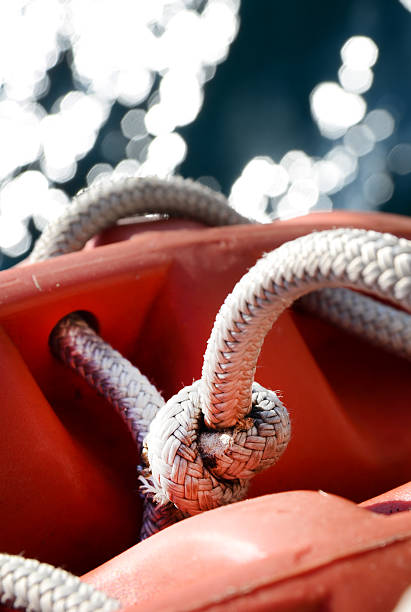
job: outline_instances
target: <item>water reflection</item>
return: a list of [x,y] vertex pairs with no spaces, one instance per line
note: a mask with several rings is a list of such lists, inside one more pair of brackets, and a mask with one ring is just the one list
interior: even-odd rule
[[[203,85],[214,76],[216,66],[224,60],[237,33],[239,4],[238,0],[208,0],[200,3],[195,0],[102,0],[4,0],[0,5],[0,135],[2,146],[0,155],[1,249],[9,251],[14,244],[13,256],[21,255],[29,248],[27,224],[32,216],[39,229],[67,204],[67,197],[55,186],[69,181],[77,172],[79,162],[94,146],[115,102],[131,108],[124,113],[119,126],[104,136],[101,149],[106,158],[87,170],[87,183],[109,176],[116,178],[130,174],[167,176],[174,173],[186,154],[186,144],[175,128],[186,125],[195,119],[203,103]],[[62,95],[47,113],[40,100],[49,92],[50,80],[48,72],[64,57],[69,59],[74,89]],[[43,177],[42,183],[31,180],[25,168],[34,164],[36,174]],[[138,108],[150,97],[149,108]],[[32,207],[27,214],[25,203],[29,201]]]
[[314,119],[317,123],[322,134],[331,139],[337,139],[344,135],[348,128],[356,124],[364,118],[366,111],[366,102],[361,96],[346,91],[336,83],[330,82],[324,82],[315,87],[310,97],[310,101],[311,111]]
[[[89,0],[5,0],[0,3],[0,178],[0,250],[16,258],[26,252],[31,242],[28,225],[31,218],[39,230],[69,204],[63,185],[77,174],[88,153],[98,144],[101,157],[83,172],[88,184],[109,178],[155,175],[165,177],[175,174],[189,152],[180,129],[195,121],[207,100],[207,84],[228,56],[239,29],[239,0]],[[323,139],[322,151],[293,149],[259,155],[256,149],[233,182],[229,195],[231,204],[242,213],[263,222],[332,208],[334,198],[342,205],[376,208],[393,198],[397,178],[411,173],[411,141],[398,140],[395,109],[383,99],[370,107],[368,94],[376,83],[375,69],[387,50],[370,37],[353,32],[335,52],[334,71],[323,81],[310,83],[311,93],[307,98],[313,121]],[[70,87],[48,105],[44,102],[53,86],[51,69],[67,61],[72,81]],[[121,114],[106,132],[101,132],[108,121],[112,121],[113,108],[121,108]],[[277,116],[272,116],[273,152],[276,144]],[[264,57],[274,67],[284,60]],[[204,176],[204,181],[218,186],[214,177]],[[410,10],[409,0],[400,0]],[[347,201],[340,195],[348,192]]]

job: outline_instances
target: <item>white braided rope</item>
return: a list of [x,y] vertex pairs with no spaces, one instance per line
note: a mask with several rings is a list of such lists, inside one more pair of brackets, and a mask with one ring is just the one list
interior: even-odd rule
[[12,555],[0,554],[0,603],[18,609],[22,609],[32,612],[107,612],[120,609],[120,602],[109,597],[70,573],[45,563]]
[[[50,340],[53,352],[65,363],[72,368],[113,405],[128,425],[138,445],[137,456],[141,451],[142,442],[147,437],[149,469],[139,469],[143,486],[139,491],[145,501],[140,539],[144,539],[159,530],[189,515],[242,499],[247,492],[247,481],[256,473],[269,467],[279,459],[287,446],[290,436],[290,424],[287,411],[275,393],[254,384],[252,401],[253,409],[252,418],[246,419],[231,430],[222,432],[209,432],[202,427],[202,415],[196,387],[184,390],[165,405],[162,397],[137,368],[101,339],[78,314],[72,314],[62,320],[53,331]],[[161,457],[161,466],[156,464],[163,478],[169,473],[175,476],[180,494],[185,501],[176,508],[173,496],[161,495],[152,482],[153,446]],[[156,428],[147,436],[152,421],[161,408],[164,423],[159,436]],[[169,441],[164,443],[165,433]]]
[[233,428],[215,432],[204,430],[199,381],[182,390],[168,401],[152,422],[146,442],[155,499],[162,504],[172,502],[185,515],[192,515],[243,499],[247,493],[248,480],[261,470],[266,469],[278,461],[288,444],[291,431],[288,412],[275,393],[265,389],[256,383],[253,384],[248,418],[239,421]]
[[[150,505],[153,495],[164,503],[170,500],[186,515],[239,499],[245,494],[245,483],[253,474],[277,461],[287,444],[290,433],[288,414],[274,393],[258,388],[258,404],[252,403],[252,386],[256,362],[265,334],[279,314],[297,298],[306,293],[323,287],[356,286],[349,277],[339,279],[318,275],[312,279],[307,272],[315,270],[306,267],[315,257],[329,261],[334,254],[333,267],[342,255],[333,242],[324,240],[323,248],[318,250],[318,244],[328,233],[306,237],[303,250],[293,252],[296,259],[295,270],[291,273],[287,262],[290,246],[284,244],[275,257],[285,253],[271,292],[264,287],[253,293],[253,281],[249,272],[227,299],[218,316],[206,352],[201,383],[188,388],[173,398],[154,421],[147,439],[149,458],[154,484],[149,473],[145,482],[147,522],[168,522],[164,507],[158,516]],[[246,223],[250,222],[233,211],[221,195],[183,179],[166,182],[155,179],[129,179],[124,183],[104,184],[79,194],[69,212],[45,233],[32,256],[32,261],[80,249],[90,237],[123,216],[139,213],[160,213],[197,219],[210,224]],[[127,377],[136,375],[144,380],[136,385],[144,387],[146,379],[127,362],[127,367],[120,363],[121,357],[102,341],[97,351],[99,361],[93,361],[93,375],[87,374],[77,358],[65,360],[111,401],[129,423],[137,441],[141,443],[147,431],[148,422],[158,409],[151,410],[148,419],[138,414],[145,406],[138,399],[136,412],[131,415],[129,403],[123,409],[116,398],[120,385],[127,386]],[[346,328],[368,334],[372,340],[409,355],[408,315],[402,314],[404,325],[399,326],[391,308],[389,316],[380,317],[379,322],[389,326],[389,331],[377,324],[372,329],[363,323],[375,316],[375,312],[384,313],[387,307],[357,294],[354,309],[345,290],[333,296],[334,304],[344,304],[343,320]],[[201,433],[202,412],[207,426],[214,428],[234,428],[221,434]],[[259,263],[254,269],[257,276],[263,273],[265,264]],[[386,341],[394,329],[398,335],[395,343]],[[339,323],[338,310],[333,305],[333,319]],[[131,396],[126,388],[120,393],[122,400]],[[372,292],[374,288],[359,283],[359,287]],[[106,368],[116,371],[114,382]],[[343,229],[333,237],[348,236]],[[362,305],[363,312],[360,318],[355,314]],[[252,418],[244,419],[252,410]],[[374,292],[387,298],[384,292]],[[86,333],[80,324],[80,334]],[[367,262],[372,268],[372,258]]]
[[[71,205],[61,217],[47,226],[37,243],[30,257],[30,261],[35,262],[81,249],[89,239],[121,218],[136,215],[157,214],[196,220],[211,226],[256,223],[244,217],[231,208],[223,195],[190,180],[177,177],[167,180],[155,178],[141,178],[131,177],[115,182],[104,182],[94,185],[76,195]],[[401,329],[395,315],[383,311],[387,307],[373,300],[358,297],[355,303],[347,297],[347,291],[335,288],[333,292],[332,304],[326,296],[322,304],[321,293],[307,303],[310,310],[318,303],[317,313],[349,332],[360,336],[378,346],[411,359],[411,349],[407,332],[407,315],[401,315],[405,325]],[[368,322],[372,320],[378,321],[372,327]],[[395,336],[396,342],[390,341]]]
[[[110,183],[91,188],[79,194],[66,214],[46,229],[31,256],[31,261],[37,261],[81,249],[92,236],[122,217],[137,214],[159,213],[179,217],[191,218],[213,225],[225,225],[251,222],[232,210],[224,197],[201,185],[178,178],[170,182],[157,179],[128,179],[122,183]],[[108,399],[128,424],[139,446],[147,433],[149,424],[163,401],[143,375],[101,339],[78,317],[68,317],[57,326],[52,337],[53,350],[68,365],[77,371],[93,387]],[[259,395],[265,410],[257,429],[249,426],[224,437],[224,442],[213,434],[200,436],[200,447],[215,476],[232,480],[241,478],[245,482],[253,473],[277,460],[286,446],[289,436],[289,424],[288,415],[278,398],[265,400]],[[156,492],[151,483],[151,474],[142,469],[144,508],[143,523],[140,535],[141,539],[182,518],[183,514],[170,504],[160,507],[152,504]],[[245,492],[245,485],[230,484],[229,489]],[[264,461],[260,462],[256,457],[262,454],[261,445],[266,446]],[[269,411],[274,407],[276,411],[274,415]],[[279,417],[283,424],[278,428]],[[259,444],[255,441],[258,432]]]
[[[153,419],[165,402],[160,393],[139,370],[101,338],[88,324],[81,315],[74,313],[64,318],[54,329],[50,337],[50,344],[53,352],[56,356],[85,380],[93,388],[110,402],[128,426],[137,445],[136,454],[136,465],[143,449],[143,443]],[[140,531],[140,541],[182,518],[181,513],[173,506],[159,508],[153,501],[153,496],[149,485],[139,489],[144,502],[142,523]],[[144,469],[138,468],[144,482],[148,481]]]
[[177,177],[170,180],[151,178],[138,178],[130,177],[118,182],[102,182],[88,188],[77,195],[70,206],[60,218],[48,225],[37,242],[30,258],[31,262],[44,260],[56,256],[82,249],[88,240],[103,230],[115,224],[117,220],[135,215],[157,214],[199,221],[211,226],[247,223],[251,222],[229,206],[224,196],[199,183]]
[[411,326],[409,314],[363,295],[348,289],[323,289],[319,291],[315,291],[301,298],[300,302],[305,310],[321,316],[344,330],[359,337],[365,336],[367,341],[392,353],[411,360]]
[[[184,448],[174,455],[175,468],[185,483],[186,490],[193,471],[201,481],[199,489],[205,488],[209,491],[203,498],[205,504],[194,502],[178,509],[165,497],[158,494],[151,482],[151,469],[139,469],[143,486],[139,489],[144,501],[143,519],[139,539],[145,538],[192,513],[241,499],[246,495],[247,481],[257,472],[269,467],[279,459],[288,444],[290,433],[290,425],[287,411],[276,395],[255,385],[253,396],[253,418],[224,433],[201,431],[201,409],[198,402],[189,417],[184,409],[197,396],[194,390],[190,393],[190,401],[177,395],[180,408],[170,416],[175,419],[168,422],[167,428]],[[64,318],[51,333],[50,342],[53,352],[67,365],[73,369],[112,404],[128,425],[138,446],[136,456],[141,453],[142,444],[148,433],[152,420],[164,405],[164,401],[159,393],[141,372],[103,340],[84,320],[80,315],[73,314]],[[189,454],[192,458],[191,464],[184,470],[185,460]],[[157,443],[161,445],[162,441],[158,438]]]
[[[278,431],[269,431],[269,438],[264,441],[256,413],[255,394],[257,389],[266,402],[271,392],[256,385],[253,381],[257,362],[265,336],[279,315],[295,300],[303,295],[319,288],[348,286],[369,292],[411,311],[411,241],[372,231],[339,229],[310,234],[284,244],[261,259],[237,284],[222,306],[217,316],[206,350],[201,380],[182,390],[161,409],[153,421],[146,441],[154,486],[159,500],[170,500],[184,512],[191,514],[237,500],[244,495],[246,483],[242,480],[244,473],[235,471],[238,480],[230,482],[222,471],[216,479],[212,469],[207,470],[204,459],[199,452],[197,438],[202,416],[207,427],[220,431],[221,438],[229,435],[232,439],[239,430],[245,433],[246,428],[254,429],[245,448],[255,450],[247,476],[262,469],[271,447],[266,442],[277,444],[280,452],[267,461],[268,466],[277,460],[288,442],[289,432],[289,419],[279,408],[274,416],[278,424]],[[230,460],[237,449],[234,443],[226,452]],[[269,420],[263,425],[263,432],[270,424]],[[273,407],[278,400],[273,396]],[[245,452],[241,447],[238,454]]]
[[[251,387],[257,361],[265,335],[278,317],[291,303],[305,294],[321,288],[346,286],[364,291],[390,301],[407,310],[411,311],[411,242],[388,234],[356,229],[337,229],[310,234],[284,244],[261,259],[240,281],[225,301],[217,316],[207,347],[204,360],[201,391],[206,424],[210,427],[222,428],[232,426],[250,410]],[[407,336],[410,327],[408,319]]]

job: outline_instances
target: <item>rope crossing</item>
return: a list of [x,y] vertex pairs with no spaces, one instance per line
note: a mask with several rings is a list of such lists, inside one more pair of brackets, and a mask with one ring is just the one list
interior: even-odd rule
[[155,499],[160,503],[171,502],[187,516],[192,515],[243,499],[247,491],[247,481],[257,473],[273,465],[280,457],[287,445],[290,437],[290,423],[287,411],[275,393],[253,383],[248,418],[239,420],[232,428],[217,432],[199,433],[202,420],[201,395],[201,383],[197,382],[181,391],[169,400],[152,423],[146,442],[152,481],[156,494]]
[[[143,444],[151,422],[165,402],[161,395],[157,390],[139,370],[101,338],[80,315],[74,313],[64,318],[53,331],[50,340],[51,349],[58,358],[74,370],[93,388],[108,400],[126,423],[136,443],[136,456],[140,458],[143,448]],[[159,507],[153,499],[154,495],[148,490],[139,488],[143,499],[143,513],[140,539],[145,539],[154,533],[183,518],[180,512],[170,504],[166,507]],[[139,473],[144,478],[144,473],[140,468]]]
[[[129,425],[139,447],[144,443],[145,468],[140,470],[145,507],[142,538],[180,518],[244,498],[250,477],[278,461],[290,438],[290,424],[287,411],[277,396],[254,382],[254,373],[264,337],[282,311],[301,296],[316,290],[319,301],[324,288],[329,305],[330,290],[333,299],[332,316],[340,324],[337,304],[344,304],[340,309],[345,328],[368,334],[371,339],[406,356],[411,356],[409,315],[341,287],[360,289],[392,301],[409,311],[408,294],[410,283],[410,243],[403,239],[361,230],[332,230],[305,236],[281,247],[258,262],[228,296],[218,315],[206,350],[201,380],[184,389],[166,403],[142,374],[108,345],[79,318],[66,319],[56,328],[52,343],[55,352],[110,401]],[[229,207],[224,197],[203,186],[181,179],[170,181],[131,178],[122,183],[103,184],[80,193],[64,217],[45,231],[30,259],[35,261],[80,249],[90,237],[124,215],[157,213],[200,220],[211,225],[250,222]],[[322,311],[330,312],[323,304]]]
[[[411,241],[370,231],[340,229],[310,234],[285,244],[261,259],[240,281],[226,299],[217,316],[205,354],[201,380],[183,389],[166,403],[144,375],[98,336],[80,316],[71,314],[57,325],[51,337],[52,350],[110,402],[126,422],[147,465],[139,469],[144,506],[142,539],[184,517],[242,499],[246,493],[248,480],[256,473],[273,465],[285,450],[290,437],[290,423],[287,411],[276,394],[253,381],[256,365],[265,336],[280,314],[297,299],[307,294],[303,305],[322,314],[339,325],[407,358],[411,358],[411,328],[408,314],[341,287],[358,289],[395,303],[403,310],[411,312]],[[179,178],[169,182],[156,179],[127,179],[124,183],[99,186],[80,193],[66,214],[46,229],[33,252],[30,261],[38,261],[82,248],[89,238],[125,215],[157,213],[200,220],[212,226],[250,222],[229,207],[224,197],[200,185]],[[68,573],[39,562],[0,554],[0,602],[38,612],[63,610],[106,611],[118,609],[119,604]]]
[[[175,177],[171,180],[129,177],[121,181],[97,183],[79,193],[62,216],[47,226],[36,244],[29,261],[36,262],[82,249],[88,240],[120,219],[135,215],[155,214],[195,220],[211,226],[218,226],[255,223],[252,219],[246,218],[230,207],[225,196],[191,180]],[[411,341],[407,315],[401,315],[404,323],[400,325],[397,316],[398,311],[359,294],[355,300],[348,290],[333,288],[331,301],[328,293],[323,296],[322,291],[301,301],[303,306],[348,331],[355,334],[384,349],[411,359]],[[369,324],[373,320],[380,321],[378,325]]]
[[[169,400],[152,422],[146,442],[154,487],[160,500],[169,500],[184,512],[191,514],[242,498],[243,479],[275,462],[286,446],[289,436],[289,421],[284,408],[275,395],[253,382],[257,362],[265,336],[282,312],[302,295],[321,288],[349,286],[391,301],[411,312],[411,242],[388,234],[362,230],[339,229],[310,234],[284,244],[261,259],[237,284],[219,311],[206,350],[201,380],[186,388]],[[231,436],[221,462],[227,469],[218,468],[218,481],[206,469],[198,449],[198,423],[202,415],[208,429],[221,431],[220,437]],[[239,431],[246,431],[249,439],[244,448],[255,448],[256,453],[244,467],[238,459],[242,452],[234,440]],[[261,414],[266,407],[269,415],[262,425]],[[262,412],[256,413],[260,405]]]

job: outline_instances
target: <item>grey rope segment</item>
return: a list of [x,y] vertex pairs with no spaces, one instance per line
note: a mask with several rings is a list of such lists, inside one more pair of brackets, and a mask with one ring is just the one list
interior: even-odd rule
[[[362,230],[339,229],[310,234],[284,244],[261,259],[237,284],[219,311],[206,350],[201,380],[184,389],[168,401],[152,422],[146,441],[154,488],[160,501],[169,500],[184,512],[192,514],[240,499],[244,494],[246,483],[242,478],[244,473],[233,471],[238,478],[231,483],[225,473],[223,479],[215,479],[205,466],[204,449],[199,454],[196,439],[199,419],[204,415],[205,425],[221,432],[221,441],[230,432],[232,437],[248,427],[255,429],[245,447],[257,452],[251,459],[250,473],[264,469],[268,440],[282,451],[289,439],[289,419],[278,407],[270,425],[277,421],[278,429],[270,432],[266,442],[262,438],[270,419],[260,430],[254,394],[261,395],[262,402],[257,399],[257,404],[266,405],[272,397],[273,407],[277,400],[271,392],[260,387],[253,381],[257,360],[266,334],[280,314],[295,300],[307,293],[319,288],[348,286],[365,291],[398,304],[402,308],[411,311],[411,242],[391,235]],[[228,459],[237,460],[235,442],[227,451]]]
[[[124,183],[99,185],[79,194],[66,214],[56,222],[48,227],[38,242],[31,256],[31,261],[37,261],[81,249],[90,238],[122,217],[137,214],[159,213],[178,217],[191,218],[213,225],[225,225],[251,222],[232,209],[222,195],[189,180],[175,179],[171,182],[154,179],[128,179]],[[128,385],[128,378],[135,379],[133,384],[135,388],[147,386],[145,377],[134,368],[91,330],[86,323],[77,317],[61,322],[55,331],[52,343],[55,352],[68,365],[73,368],[110,401],[128,424],[136,440],[140,445],[148,430],[148,424],[162,401],[154,400],[155,410],[151,409],[144,416],[144,403],[149,395],[142,401],[127,389],[119,390],[122,385]],[[208,464],[213,466],[213,475],[206,470],[205,480],[223,476],[233,480],[241,478],[241,484],[231,484],[227,490],[242,491],[234,498],[238,499],[245,494],[245,482],[258,468],[256,458],[265,446],[264,460],[261,465],[268,466],[278,459],[288,442],[290,429],[287,411],[277,399],[268,398],[265,407],[270,406],[261,417],[257,428],[249,427],[225,436],[223,441],[213,434],[201,436],[198,447],[203,450]],[[144,485],[141,490],[144,498],[143,524],[140,537],[143,538],[184,516],[170,504],[163,506],[152,505],[158,496],[151,483],[151,475],[143,469],[141,475]],[[227,503],[233,496],[228,492],[222,500],[216,504]],[[260,441],[254,440],[258,432]],[[281,427],[277,426],[280,418]]]
[[411,359],[411,323],[409,314],[400,310],[381,303],[366,296],[347,289],[323,289],[319,291],[315,291],[303,297],[300,301],[306,311],[318,315],[350,333],[354,333],[360,337],[364,334],[368,342],[381,347],[392,353],[407,359]]
[[252,387],[248,417],[238,422],[234,427],[217,432],[204,431],[202,406],[200,394],[200,383],[198,381],[182,390],[168,401],[152,422],[145,442],[150,466],[150,490],[155,500],[161,504],[172,502],[185,516],[192,515],[243,499],[247,493],[248,482],[256,473],[268,468],[278,461],[288,444],[291,430],[288,412],[275,393],[254,383]]
[[[244,308],[229,313],[230,295],[220,312],[207,348],[201,382],[182,391],[161,410],[150,427],[146,451],[153,474],[144,472],[147,522],[153,525],[157,520],[150,506],[153,498],[164,503],[170,500],[186,515],[239,499],[245,494],[247,480],[255,472],[276,462],[287,444],[290,433],[288,414],[274,393],[252,387],[255,364],[264,337],[277,315],[272,312],[267,316],[264,306],[269,294],[264,291],[258,295],[244,300]],[[154,179],[129,179],[125,183],[100,185],[81,193],[65,216],[45,233],[43,243],[37,246],[31,260],[37,260],[81,248],[90,237],[122,216],[138,213],[161,213],[198,219],[211,224],[249,223],[248,219],[243,218],[229,207],[224,197],[192,182],[178,179],[171,182]],[[280,312],[304,291],[286,294],[286,288],[296,289],[285,279],[284,290],[275,297]],[[232,427],[221,432],[199,434],[203,412],[207,426],[218,429]],[[141,442],[147,430],[145,423],[136,423],[133,430],[137,440]],[[107,386],[89,377],[89,381],[112,401],[113,397],[107,391]],[[99,359],[98,368],[102,377],[105,366],[114,367],[113,361]],[[221,323],[232,323],[228,335],[219,338]],[[334,253],[332,240],[321,254],[326,259]],[[328,278],[323,284],[313,283],[307,291],[330,285]],[[159,521],[167,521],[168,511],[164,508]],[[309,248],[307,253],[298,253],[309,261],[312,253]],[[235,290],[239,292],[248,282],[243,279]],[[123,417],[129,421],[128,412],[120,409]],[[330,286],[345,284],[341,282]]]
[[140,371],[102,339],[79,314],[74,313],[64,318],[53,331],[50,338],[50,344],[54,354],[86,380],[88,384],[109,401],[127,424],[138,445],[138,453],[142,450],[143,442],[151,422],[159,410],[164,404],[164,400],[157,390]]
[[[232,426],[246,415],[250,408],[251,388],[257,361],[265,335],[278,317],[291,303],[305,294],[327,287],[349,287],[365,291],[392,302],[411,312],[411,242],[388,234],[362,230],[338,229],[310,234],[284,244],[258,261],[256,265],[242,278],[225,301],[218,314],[206,350],[202,374],[201,397],[206,425],[218,429]],[[407,337],[410,332],[408,322]]]
[[[78,194],[62,217],[47,226],[37,243],[30,257],[31,263],[81,249],[89,239],[121,218],[134,215],[158,214],[200,221],[210,226],[254,223],[253,220],[244,217],[231,208],[223,195],[193,181],[176,177],[171,180],[131,177],[119,182],[105,182],[92,186]],[[384,312],[385,305],[359,295],[355,304],[348,296],[347,290],[334,288],[332,304],[325,295],[323,304],[321,294],[315,297],[302,299],[303,305],[307,304],[308,310],[313,311],[316,302],[320,305],[315,312],[348,331],[361,336],[376,345],[411,359],[411,348],[407,331],[407,315],[401,315],[404,322],[404,332],[398,328],[398,322],[394,316]],[[382,324],[371,326],[367,321],[377,320]],[[386,341],[396,336],[396,342]]]
[[33,612],[100,612],[107,612],[120,609],[120,602],[109,597],[70,573],[45,563],[12,555],[0,554],[0,603],[17,609],[22,609]]
[[177,177],[170,181],[154,178],[139,178],[129,177],[120,182],[99,183],[79,193],[65,213],[58,219],[47,226],[35,246],[30,258],[31,262],[44,260],[56,256],[82,249],[86,242],[98,233],[116,223],[119,219],[135,215],[157,214],[199,221],[211,226],[249,223],[250,220],[242,216],[229,206],[225,197],[203,185],[190,180]]
[[[165,431],[173,433],[173,441],[160,449],[170,458],[174,452],[174,470],[179,473],[178,479],[184,478],[186,490],[189,477],[193,476],[190,482],[195,483],[201,479],[200,485],[192,484],[193,490],[203,487],[207,490],[198,506],[199,511],[241,499],[245,496],[248,480],[257,472],[268,467],[278,460],[285,449],[290,436],[290,425],[287,411],[275,394],[266,391],[257,385],[253,392],[254,418],[232,430],[222,433],[201,431],[201,409],[198,404],[189,417],[185,410],[187,402],[180,400],[179,408],[171,415],[174,419],[166,424]],[[160,394],[141,372],[103,340],[79,315],[73,314],[64,318],[52,332],[50,342],[53,353],[82,377],[112,404],[128,425],[138,446],[137,455],[141,452],[143,443],[150,429],[150,425],[165,403]],[[159,495],[151,480],[151,466],[146,465],[138,470],[143,485],[139,490],[144,502],[142,527],[140,533],[141,540],[193,513],[196,502],[177,508],[166,497]],[[144,448],[143,459],[151,454]],[[192,462],[186,465],[186,457],[191,456]],[[196,396],[193,389],[190,399]],[[183,468],[187,465],[189,473]]]

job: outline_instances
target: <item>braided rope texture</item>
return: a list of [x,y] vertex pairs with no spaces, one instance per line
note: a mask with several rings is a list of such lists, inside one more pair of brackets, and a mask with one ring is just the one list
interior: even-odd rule
[[[129,179],[120,185],[112,183],[97,186],[79,194],[64,217],[48,228],[38,243],[31,257],[33,262],[82,248],[89,238],[122,217],[134,214],[158,213],[191,218],[213,225],[222,225],[250,222],[230,208],[225,197],[191,181],[177,179],[167,182],[156,179]],[[127,423],[140,447],[155,414],[164,402],[144,376],[126,360],[98,337],[79,316],[70,316],[60,323],[53,335],[52,344],[55,354],[78,373],[113,405]],[[171,504],[157,506],[154,501],[154,491],[149,474],[142,468],[140,477],[146,485],[139,489],[144,500],[143,521],[140,538],[143,539],[181,518],[183,514]],[[241,461],[234,462],[226,457],[226,466],[219,471],[235,474],[235,464],[240,468]],[[242,432],[235,441],[237,448],[247,443],[247,439]],[[213,462],[209,437],[207,448],[209,462]],[[266,457],[270,456],[270,445],[267,441]],[[289,437],[289,426],[283,437]],[[273,453],[276,457],[281,454],[278,450]],[[250,454],[250,449],[244,455]]]
[[144,440],[152,420],[164,403],[162,396],[141,372],[119,353],[101,339],[98,335],[79,314],[71,314],[63,319],[52,332],[50,340],[52,350],[54,354],[86,380],[89,385],[95,389],[110,402],[128,425],[138,445],[138,453],[142,450]]
[[[184,462],[188,452],[187,446],[191,445],[191,454],[197,464],[212,466],[210,473],[205,466],[201,475],[197,467],[195,471],[202,482],[198,490],[207,489],[206,498],[213,497],[213,501],[207,501],[207,507],[214,507],[232,501],[234,488],[234,500],[242,498],[246,492],[245,481],[277,461],[287,445],[290,435],[290,425],[287,411],[275,394],[255,385],[253,397],[253,410],[251,416],[232,431],[221,433],[201,431],[201,408],[197,402],[191,421],[185,412],[190,402],[178,399],[180,409],[172,411],[180,427],[178,431],[173,429],[174,445],[177,436],[183,446],[171,456],[169,450],[170,440],[164,445],[161,435],[162,427],[157,442],[157,448],[171,461],[179,461],[179,479],[187,483],[194,472],[186,465],[188,472],[184,471]],[[153,419],[164,404],[162,397],[142,374],[99,336],[79,315],[73,314],[62,320],[51,335],[52,350],[60,359],[79,374],[113,405],[128,425],[141,450]],[[143,468],[139,472],[144,485],[139,489],[144,501],[143,519],[140,540],[192,513],[191,509],[179,507],[179,511],[164,497],[160,500],[153,487],[151,471]],[[239,487],[236,483],[224,484],[226,480],[240,480],[245,482]],[[169,410],[162,410],[162,422],[168,421]],[[160,429],[156,429],[150,439],[154,439]],[[197,396],[194,391],[190,395],[190,401]],[[204,503],[199,503],[199,507],[204,509]],[[167,432],[171,425],[165,424]]]
[[70,573],[47,564],[13,555],[0,554],[0,604],[11,606],[15,608],[35,612],[107,612],[121,608],[119,602],[109,597]]
[[[62,217],[47,226],[37,243],[30,257],[31,262],[40,261],[52,257],[82,249],[89,239],[121,218],[134,215],[158,214],[200,221],[210,226],[255,223],[252,219],[245,218],[230,207],[224,195],[216,192],[198,183],[177,177],[167,180],[155,178],[142,178],[130,177],[117,182],[111,181],[98,183],[79,193]],[[358,297],[354,308],[352,300],[347,298],[347,292],[335,287],[332,302],[324,295],[324,305],[320,295],[304,302],[311,311],[318,302],[316,313],[351,333],[359,335],[378,346],[411,359],[406,322],[408,315],[404,316],[403,332],[394,316],[384,312],[385,305],[381,305],[370,299],[362,301],[362,296]],[[369,323],[374,317],[382,324],[371,327]],[[397,338],[396,342],[386,341],[394,336]]]
[[142,478],[144,484],[141,488],[140,494],[144,501],[142,523],[140,531],[140,541],[141,541],[183,519],[187,516],[183,513],[171,503],[160,504],[156,501],[151,482],[151,474],[146,474],[150,481],[146,478]]
[[[264,437],[249,414],[254,392],[252,386],[256,362],[265,336],[280,312],[305,292],[327,286],[356,285],[349,279],[337,279],[338,258],[346,257],[347,265],[359,254],[351,246],[343,256],[335,246],[336,233],[318,250],[308,239],[307,247],[294,254],[296,259],[294,272],[287,268],[287,261],[279,264],[283,275],[270,289],[264,286],[253,293],[247,285],[251,277],[246,275],[226,301],[218,315],[205,357],[202,382],[175,398],[171,418],[180,422],[172,432],[159,414],[155,420],[148,438],[148,456],[153,468],[153,481],[147,471],[143,470],[141,478],[145,481],[147,532],[152,532],[156,512],[152,506],[153,498],[167,504],[158,509],[158,523],[165,525],[179,516],[169,502],[177,503],[183,516],[238,499],[245,494],[247,478],[262,465],[270,465],[277,460],[287,443],[290,431],[288,416],[280,418],[282,433],[276,432],[270,455],[268,439],[274,437],[273,432]],[[43,246],[39,243],[31,259],[36,260],[80,249],[90,237],[119,218],[133,214],[158,213],[195,219],[214,225],[250,222],[229,207],[224,197],[190,181],[179,179],[167,182],[156,179],[128,179],[125,183],[99,185],[79,194],[69,212],[44,235]],[[381,325],[390,325],[379,334],[362,322],[373,317],[376,307],[381,313],[390,308],[357,294],[357,310],[350,307],[346,289],[333,289],[334,304],[343,303],[345,328],[370,335],[370,339],[384,345],[384,336],[392,338],[394,328],[398,337],[396,344],[388,343],[388,347],[407,353],[409,342],[402,340],[410,316],[402,312],[404,323],[402,331],[394,315],[380,317]],[[122,409],[115,398],[118,375],[113,387],[105,381],[106,367],[116,370],[117,355],[114,361],[106,353],[108,345],[104,347],[94,362],[92,375],[82,372],[81,357],[65,360],[113,403],[130,425],[137,440],[141,443],[148,429],[150,419],[158,410],[151,410],[147,419],[140,415],[145,409],[142,401],[129,421],[130,408]],[[363,260],[371,270],[376,251],[364,247]],[[318,264],[324,274],[311,279],[311,285],[303,282]],[[187,461],[190,455],[190,462],[177,468],[170,464],[170,458]],[[208,427],[224,431],[206,433],[202,425],[202,413]],[[368,313],[359,320],[357,314],[362,305]],[[263,278],[263,264],[254,267]],[[277,252],[288,253],[288,246],[284,245]],[[326,278],[326,265],[328,261],[331,276]],[[251,459],[246,453],[251,449],[256,452]],[[358,286],[371,292],[370,286]],[[337,314],[333,319],[340,324]],[[196,404],[189,410],[192,400]],[[239,307],[234,306],[238,297]],[[168,409],[159,412],[166,415]],[[243,461],[238,460],[243,452]]]
[[399,356],[411,360],[411,327],[409,314],[347,289],[324,289],[317,292],[313,292],[301,298],[300,302],[306,311],[321,316],[341,328],[360,337],[364,334],[369,342]]
[[171,181],[154,178],[140,178],[130,177],[118,182],[101,182],[79,193],[73,200],[72,204],[60,218],[47,226],[37,243],[30,257],[31,263],[82,249],[88,240],[120,219],[135,215],[157,214],[199,221],[211,226],[250,223],[250,220],[242,216],[229,206],[225,197],[203,185],[190,180],[176,177]]
[[258,261],[256,265],[243,277],[225,301],[217,317],[206,349],[202,377],[202,398],[206,424],[210,427],[219,428],[232,426],[248,412],[250,404],[250,392],[258,357],[265,335],[279,315],[295,300],[305,294],[321,288],[346,286],[362,290],[393,302],[407,311],[411,311],[411,242],[388,234],[382,234],[374,231],[338,229],[310,234],[284,244]]
[[[93,388],[110,402],[128,426],[137,444],[136,455],[141,456],[143,444],[153,418],[164,404],[164,400],[157,390],[140,371],[102,339],[79,314],[74,313],[64,318],[54,329],[50,337],[51,350],[60,360],[75,371]],[[140,541],[182,518],[174,507],[159,507],[155,501],[149,487],[139,487],[139,493],[143,500],[143,518],[140,533]],[[144,469],[138,467],[137,470],[143,481],[147,480]]]
[[204,432],[200,434],[203,418],[199,391],[200,382],[183,389],[166,403],[151,425],[146,443],[153,484],[157,494],[156,498],[161,503],[173,502],[185,515],[191,515],[243,499],[246,495],[248,481],[253,475],[277,462],[288,444],[291,430],[288,412],[274,392],[265,389],[254,382],[249,415],[233,428],[217,432]]

